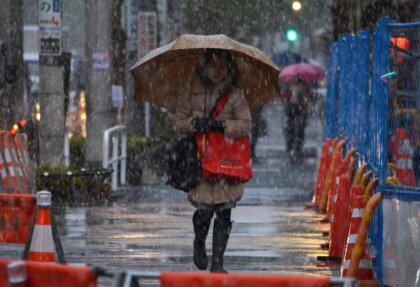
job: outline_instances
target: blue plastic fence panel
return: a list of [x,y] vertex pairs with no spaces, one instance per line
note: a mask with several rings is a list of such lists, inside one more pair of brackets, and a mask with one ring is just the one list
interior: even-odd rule
[[338,48],[338,63],[339,69],[338,78],[338,113],[337,117],[338,129],[339,136],[345,139],[349,138],[348,137],[349,125],[349,104],[349,93],[350,71],[349,65],[350,61],[350,35],[343,35],[339,37]]
[[358,37],[353,35],[350,39],[351,58],[350,67],[349,95],[350,107],[350,112],[349,119],[350,123],[349,128],[349,136],[348,147],[353,146],[358,148],[357,137],[357,128],[359,112],[358,108],[359,104],[358,93],[357,93],[359,78],[357,71],[357,60],[359,51],[358,48]]
[[346,57],[344,46],[344,36],[340,34],[337,44],[337,81],[337,136],[341,136],[343,132],[343,120],[344,114],[343,101],[344,77],[343,67],[345,66],[345,55]]
[[352,45],[353,36],[347,35],[344,42],[345,53],[349,56],[345,58],[345,64],[343,68],[344,80],[343,99],[342,97],[343,103],[343,123],[344,139],[349,140],[351,136],[351,132],[352,102],[352,96],[351,91],[353,83],[352,82],[352,64],[353,60]]
[[373,55],[372,72],[372,95],[370,124],[371,128],[371,146],[370,144],[371,160],[373,165],[379,174],[379,180],[380,184],[386,184],[387,158],[387,119],[388,97],[388,86],[380,77],[388,72],[389,66],[389,32],[388,25],[390,22],[390,17],[386,17],[378,21],[377,26],[374,31]]
[[347,142],[346,143],[346,150],[348,150],[351,146],[355,146],[355,136],[356,114],[356,110],[357,102],[356,95],[355,91],[357,86],[357,79],[356,66],[355,62],[357,51],[357,38],[354,36],[349,36],[345,39],[348,41],[348,55],[346,65],[344,68],[346,76],[346,83],[345,87],[346,91],[346,107],[345,111],[346,113],[345,117],[348,123],[345,128]]
[[[370,129],[369,134],[369,165],[372,169],[375,176],[379,177],[379,183],[380,187],[385,186],[387,165],[386,155],[387,141],[386,137],[387,131],[387,87],[386,83],[381,80],[380,76],[387,73],[389,64],[389,32],[388,25],[391,19],[387,17],[378,21],[377,25],[373,33],[374,38],[373,43],[371,89],[371,97],[369,117],[369,125]],[[383,213],[381,208],[375,210],[370,230],[370,236],[375,252],[379,257],[374,266],[375,272],[378,276],[378,278],[382,278],[381,260],[382,244],[382,224],[381,218]]]
[[355,118],[356,122],[355,126],[356,130],[355,134],[356,148],[363,160],[366,160],[367,148],[367,141],[369,133],[368,123],[369,103],[369,68],[370,60],[369,53],[370,55],[369,46],[369,33],[365,31],[361,31],[357,38],[357,54],[355,55],[356,75],[357,82],[355,94],[356,100]]
[[327,74],[327,90],[326,101],[325,118],[324,140],[327,138],[334,138],[338,136],[337,127],[337,110],[338,106],[337,83],[338,78],[337,71],[337,59],[338,47],[336,42],[330,47],[329,56]]

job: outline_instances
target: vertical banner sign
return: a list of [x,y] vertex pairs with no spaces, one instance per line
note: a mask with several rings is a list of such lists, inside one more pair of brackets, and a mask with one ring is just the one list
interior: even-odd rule
[[62,41],[61,18],[61,7],[60,0],[39,0],[39,32],[40,54],[43,55],[60,55],[62,51]]
[[157,46],[157,16],[156,12],[139,12],[138,17],[138,58],[142,57],[148,52],[156,48]]
[[127,50],[136,52],[137,50],[138,28],[138,13],[139,7],[138,0],[128,0],[128,3],[126,7],[126,23],[127,45]]

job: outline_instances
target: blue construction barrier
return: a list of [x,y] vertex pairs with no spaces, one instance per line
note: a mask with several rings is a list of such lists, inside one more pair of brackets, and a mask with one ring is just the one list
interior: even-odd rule
[[[393,23],[388,16],[378,21],[373,33],[362,31],[357,35],[341,35],[338,41],[331,46],[327,74],[327,91],[324,135],[325,139],[338,137],[347,141],[344,152],[352,147],[356,148],[357,166],[367,162],[368,167],[380,181],[374,192],[382,192],[383,196],[380,207],[375,211],[369,234],[375,257],[375,272],[381,285],[404,286],[406,282],[412,281],[420,267],[420,240],[419,235],[420,213],[420,137],[420,23]],[[398,240],[396,251],[415,259],[403,271],[391,272],[388,265],[390,257],[388,240]],[[402,260],[407,258],[401,256],[395,259],[398,268],[403,268],[406,264]],[[404,238],[396,236],[395,228],[399,228],[406,233]],[[400,181],[391,185],[387,180],[391,174]],[[408,208],[411,212],[398,208],[401,206]],[[396,219],[399,225],[392,224]]]

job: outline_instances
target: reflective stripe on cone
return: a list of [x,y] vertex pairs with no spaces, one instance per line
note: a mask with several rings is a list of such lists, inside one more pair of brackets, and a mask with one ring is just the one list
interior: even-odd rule
[[36,220],[33,232],[30,246],[28,256],[28,260],[36,261],[53,262],[55,261],[55,253],[56,249],[55,247],[51,225],[51,216],[50,212],[51,196],[50,192],[46,191],[42,191],[37,193],[37,199],[38,211],[36,216]]
[[[360,280],[370,280],[374,279],[373,267],[370,258],[370,254],[367,245],[362,246],[357,245],[356,240],[360,225],[361,226],[364,209],[363,191],[359,183],[352,186],[352,208],[350,224],[346,248],[344,254],[343,261],[341,267],[341,276],[344,277],[348,276],[347,273],[349,268],[353,253],[362,254],[361,260],[359,261],[357,273],[355,275],[356,278]],[[365,244],[368,239],[366,237]]]

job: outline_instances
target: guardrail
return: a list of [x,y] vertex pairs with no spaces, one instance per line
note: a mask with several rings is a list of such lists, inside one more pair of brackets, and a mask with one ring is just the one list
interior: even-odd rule
[[[124,185],[126,184],[126,171],[127,145],[127,141],[126,126],[122,125],[118,125],[104,131],[103,138],[103,157],[102,168],[107,169],[112,168],[112,179],[111,186],[112,190],[116,190],[119,184]],[[110,158],[110,144],[112,144],[112,154]],[[118,183],[118,174],[120,178]]]

